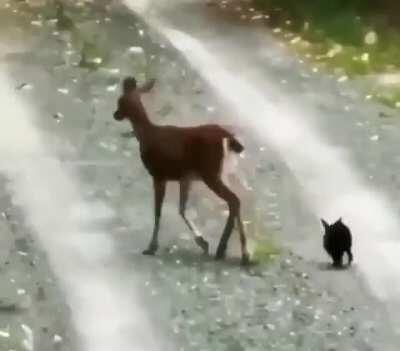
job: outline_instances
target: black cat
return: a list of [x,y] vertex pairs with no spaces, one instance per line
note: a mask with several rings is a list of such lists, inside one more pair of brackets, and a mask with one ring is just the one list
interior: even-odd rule
[[321,219],[325,232],[323,239],[323,245],[326,252],[330,255],[333,260],[333,266],[339,268],[343,267],[343,256],[345,252],[348,257],[348,265],[350,265],[353,260],[353,256],[351,251],[352,241],[352,235],[348,227],[343,223],[341,218],[331,225],[329,225],[325,220]]

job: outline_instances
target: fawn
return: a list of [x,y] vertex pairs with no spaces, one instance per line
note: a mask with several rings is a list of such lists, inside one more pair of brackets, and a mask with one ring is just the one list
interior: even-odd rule
[[179,213],[194,236],[195,243],[208,255],[209,245],[192,222],[186,218],[185,213],[191,183],[195,180],[201,180],[218,196],[228,204],[229,213],[225,227],[216,252],[216,259],[223,259],[226,254],[227,245],[236,221],[239,229],[241,248],[241,264],[249,264],[249,254],[247,250],[246,236],[240,214],[240,201],[237,196],[221,179],[225,159],[229,153],[240,154],[244,148],[238,140],[228,131],[216,124],[211,124],[192,127],[160,126],[152,123],[141,101],[141,94],[150,91],[153,87],[156,80],[151,80],[138,88],[135,77],[129,77],[124,79],[122,86],[122,94],[118,101],[117,109],[113,118],[118,121],[128,119],[132,126],[139,142],[142,162],[153,179],[154,197],[154,227],[152,237],[148,247],[142,254],[149,255],[154,255],[158,248],[158,234],[167,181],[179,181],[180,193]]

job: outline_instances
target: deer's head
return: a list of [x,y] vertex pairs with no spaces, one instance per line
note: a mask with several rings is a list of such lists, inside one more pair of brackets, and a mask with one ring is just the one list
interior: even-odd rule
[[154,78],[148,81],[140,87],[137,86],[137,80],[133,77],[128,77],[123,80],[122,87],[122,94],[118,100],[117,110],[114,113],[114,120],[121,121],[127,118],[134,124],[144,122],[148,122],[147,114],[141,102],[140,94],[149,92],[152,89],[155,83]]
[[122,86],[122,94],[118,100],[117,109],[114,113],[114,120],[121,121],[131,116],[134,111],[135,106],[137,103],[138,96],[136,79],[133,77],[128,77],[123,80]]

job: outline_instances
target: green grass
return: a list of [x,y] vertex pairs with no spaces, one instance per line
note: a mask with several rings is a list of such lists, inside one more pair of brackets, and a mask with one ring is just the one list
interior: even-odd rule
[[257,241],[253,255],[254,260],[258,262],[269,262],[281,254],[281,249],[273,239],[265,239],[261,241]]
[[79,26],[79,22],[84,22],[89,10],[86,6],[78,9],[65,5],[60,1],[56,0],[57,1],[49,1],[39,8],[26,8],[25,10],[45,20],[56,20],[56,29],[61,32],[70,34],[70,43],[73,49],[79,51],[81,56],[79,67],[91,70],[95,70],[107,64],[110,58],[110,53],[106,44],[107,41],[98,33],[88,37],[87,33],[80,30]]
[[393,87],[395,88],[387,89],[377,89],[373,91],[373,95],[375,99],[384,104],[391,107],[396,108],[400,108],[400,87]]
[[[273,27],[279,27],[284,29],[279,35],[287,38],[289,33],[301,39],[291,43],[316,65],[329,70],[339,75],[346,75],[351,78],[361,77],[370,74],[400,72],[400,20],[395,22],[393,13],[399,13],[400,7],[400,2],[387,0],[383,1],[350,0],[253,0],[254,7],[270,16],[269,24]],[[387,88],[384,94],[376,94],[372,86],[367,88],[368,92],[377,97],[380,102],[390,106],[395,106],[399,99],[400,86]],[[377,40],[373,43],[366,42],[371,33],[375,33]]]
[[254,241],[255,246],[253,254],[253,258],[258,262],[263,263],[271,262],[275,258],[281,254],[282,250],[278,243],[278,241],[275,234],[270,231],[266,226],[263,220],[263,212],[259,209],[254,209],[252,217],[250,221],[250,225],[247,229],[249,233],[252,233],[252,237]]

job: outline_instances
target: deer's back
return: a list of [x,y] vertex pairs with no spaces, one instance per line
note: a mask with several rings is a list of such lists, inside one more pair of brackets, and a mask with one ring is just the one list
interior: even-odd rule
[[177,180],[189,175],[195,177],[211,175],[216,175],[220,169],[223,156],[223,147],[222,142],[224,138],[228,138],[232,136],[228,131],[216,125],[202,125],[204,126],[182,128],[173,126],[163,126],[155,127],[149,136],[147,142],[141,144],[141,155],[144,165],[152,176],[164,179]]

